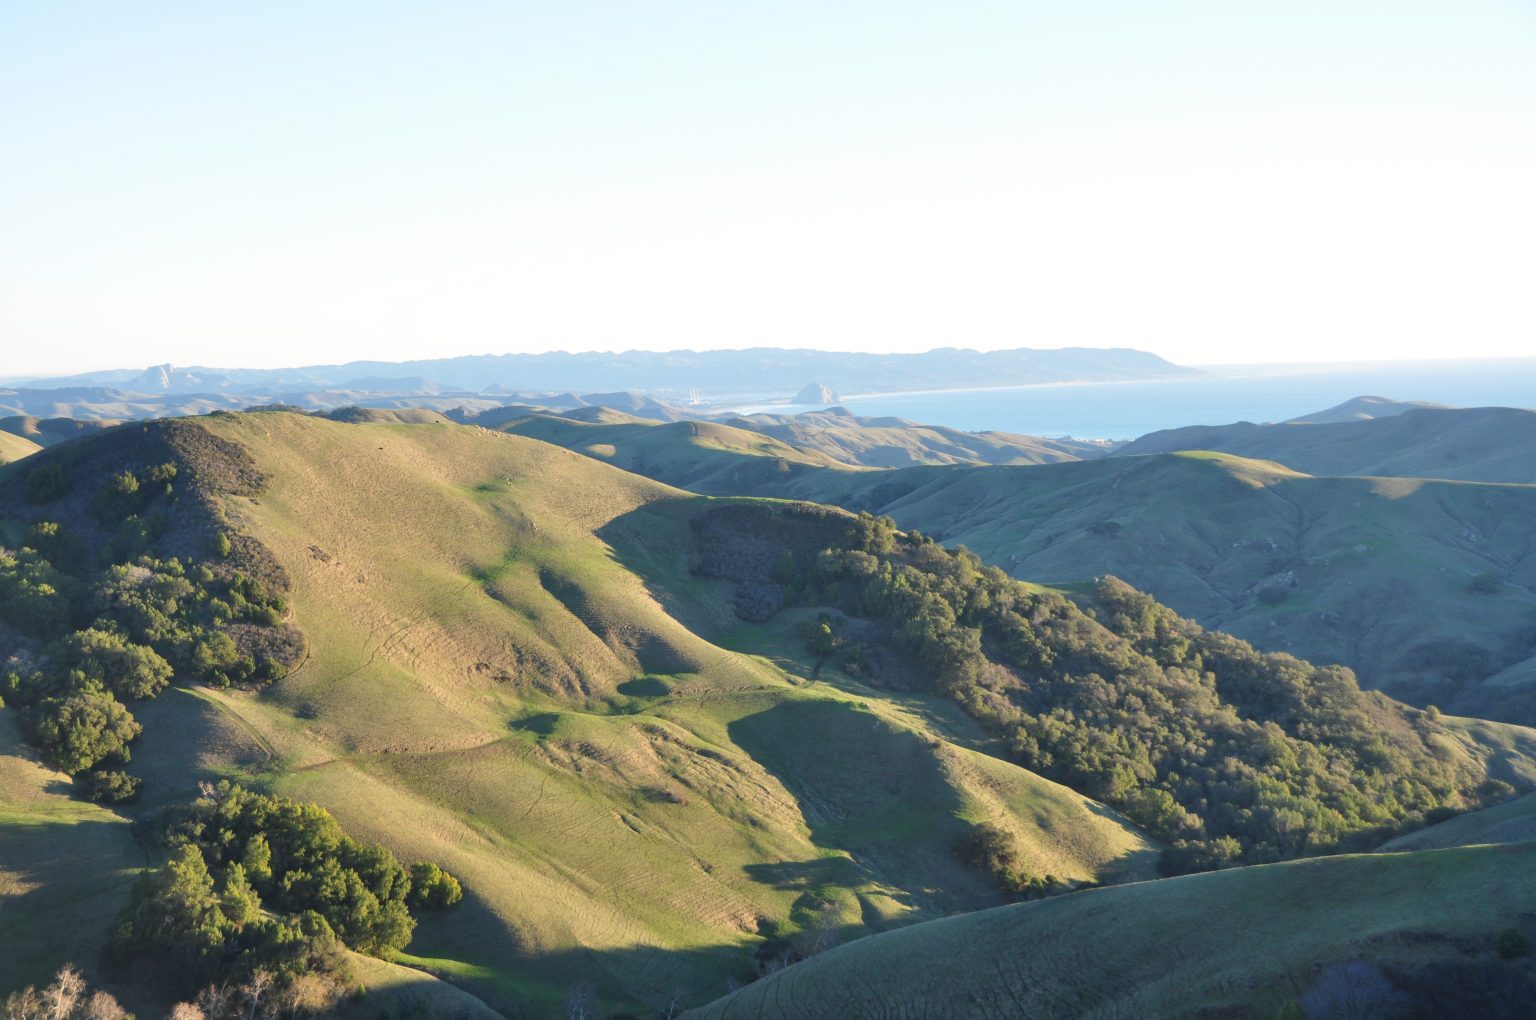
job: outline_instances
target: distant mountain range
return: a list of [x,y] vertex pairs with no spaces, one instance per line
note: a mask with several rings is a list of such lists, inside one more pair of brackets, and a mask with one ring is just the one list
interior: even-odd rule
[[103,386],[133,394],[279,394],[322,390],[430,394],[442,391],[514,393],[537,393],[576,390],[641,390],[680,398],[696,388],[708,398],[747,396],[782,398],[801,390],[809,382],[839,393],[1016,385],[1052,382],[1174,378],[1199,374],[1146,352],[1124,348],[1017,349],[986,352],[951,347],[910,354],[874,354],[779,348],[755,348],[743,350],[649,352],[645,351],[484,355],[399,362],[371,361],[277,369],[231,369],[162,365],[143,370],[110,370],[49,379],[10,380],[11,384],[37,390]]

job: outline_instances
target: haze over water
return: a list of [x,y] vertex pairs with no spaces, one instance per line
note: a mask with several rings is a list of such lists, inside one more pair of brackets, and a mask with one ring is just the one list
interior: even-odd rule
[[[841,404],[859,416],[898,416],[925,424],[944,425],[971,431],[995,430],[1024,434],[1119,440],[1131,439],[1153,431],[1189,425],[1218,425],[1237,421],[1278,422],[1326,409],[1357,396],[1369,395],[1466,407],[1489,406],[1536,407],[1536,358],[1384,363],[1324,366],[1257,366],[1205,367],[1206,374],[1195,378],[1159,381],[1033,386],[984,390],[940,391],[842,396]],[[820,409],[803,405],[760,405],[741,409],[788,413]]]

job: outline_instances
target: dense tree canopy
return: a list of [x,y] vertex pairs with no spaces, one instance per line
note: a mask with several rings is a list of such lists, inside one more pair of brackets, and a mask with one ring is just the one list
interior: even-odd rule
[[[415,925],[408,906],[446,907],[463,895],[456,879],[431,863],[405,869],[387,849],[355,840],[320,806],[262,794],[223,782],[190,805],[174,812],[163,831],[171,859],[140,883],[114,934],[114,954],[125,961],[149,954],[177,963],[193,981],[238,978],[258,967],[273,972],[290,972],[341,946],[385,957],[408,944]],[[421,895],[412,895],[413,873],[421,874],[427,883]]]
[[[995,730],[1018,762],[1115,806],[1172,846],[1164,861],[1170,871],[1206,868],[1240,860],[1255,862],[1339,849],[1416,821],[1435,808],[1468,804],[1481,777],[1460,758],[1438,720],[1359,689],[1350,670],[1257,651],[1241,640],[1204,630],[1114,578],[1101,581],[1085,610],[1063,596],[1018,583],[963,549],[947,550],[915,533],[903,537],[886,518],[829,523],[822,512],[807,512],[800,528],[821,542],[785,542],[770,568],[749,548],[730,551],[733,530],[748,514],[754,535],[766,530],[757,517],[772,512],[784,531],[802,512],[793,505],[738,504],[712,511],[722,519],[701,527],[701,572],[731,578],[751,593],[737,607],[761,618],[762,607],[796,603],[831,607],[865,623],[834,639],[844,667],[890,685],[933,684]],[[831,647],[827,634],[809,637],[819,658]]]

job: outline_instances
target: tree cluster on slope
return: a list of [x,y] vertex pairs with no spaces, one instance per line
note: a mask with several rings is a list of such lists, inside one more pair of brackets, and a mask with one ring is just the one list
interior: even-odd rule
[[222,525],[222,512],[210,496],[216,481],[253,490],[260,482],[243,451],[218,445],[198,427],[184,427],[127,438],[123,456],[175,455],[179,444],[200,454],[180,467],[175,459],[118,467],[94,485],[88,479],[102,453],[87,443],[84,463],[74,465],[62,453],[34,467],[22,485],[0,489],[0,508],[18,531],[23,512],[33,517],[15,549],[0,548],[0,701],[24,709],[26,733],[50,765],[80,778],[79,791],[94,800],[123,800],[135,794],[137,781],[106,766],[130,760],[130,744],[141,732],[125,703],[157,696],[176,676],[221,686],[267,681],[281,674],[300,654],[298,631],[283,624],[285,577],[263,548]]
[[261,971],[285,982],[296,975],[334,973],[339,967],[342,947],[385,958],[409,943],[416,922],[410,909],[441,909],[458,901],[462,894],[458,881],[433,864],[404,867],[387,849],[355,840],[320,806],[267,795],[223,782],[186,807],[173,812],[163,831],[171,859],[141,880],[113,931],[109,952],[120,963],[153,959],[185,987],[212,981],[242,981]]
[[[831,528],[822,510],[812,514],[793,504],[737,503],[713,509],[700,527],[699,572],[732,579],[756,593],[737,609],[794,604],[829,607],[878,626],[878,643],[863,628],[840,652],[860,669],[889,658],[876,643],[893,645],[933,685],[999,734],[1015,761],[1108,803],[1171,845],[1163,860],[1170,872],[1273,860],[1363,845],[1441,808],[1476,803],[1484,776],[1462,756],[1438,720],[1359,688],[1350,670],[1257,651],[1240,639],[1203,629],[1112,577],[1099,582],[1087,612],[1065,597],[1017,582],[964,549],[946,550],[915,532],[902,536],[888,518],[849,518]],[[818,541],[780,541],[773,567],[763,570],[762,536],[793,531],[802,516],[801,531]],[[729,549],[743,530],[751,533],[745,553]],[[816,634],[819,655],[828,638]]]

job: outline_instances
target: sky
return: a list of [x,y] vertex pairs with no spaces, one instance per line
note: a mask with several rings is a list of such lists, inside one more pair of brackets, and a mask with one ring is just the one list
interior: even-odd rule
[[962,347],[1133,346],[1188,364],[1536,355],[1536,0],[1122,0],[970,2],[421,2],[232,3],[0,0],[0,377],[162,363],[255,367],[516,351],[798,346],[883,352]]

